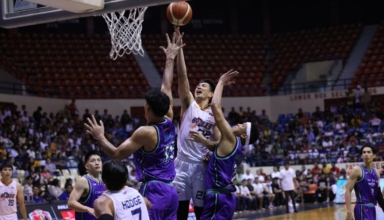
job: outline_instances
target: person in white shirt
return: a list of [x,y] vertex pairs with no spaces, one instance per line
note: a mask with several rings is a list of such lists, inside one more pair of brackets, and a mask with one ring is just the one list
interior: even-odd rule
[[271,177],[272,179],[279,178],[280,178],[280,172],[277,166],[274,166],[273,168],[273,172],[271,173]]
[[240,189],[240,193],[242,205],[242,210],[246,210],[249,211],[251,209],[251,205],[250,205],[253,199],[251,195],[248,187],[247,186],[247,180],[243,179],[242,182],[241,186],[239,187]]
[[252,183],[254,195],[256,196],[258,200],[259,208],[262,210],[264,210],[263,206],[264,194],[264,188],[263,184],[259,182],[259,178],[255,178],[254,181],[253,185]]
[[96,217],[100,220],[150,220],[148,211],[151,207],[151,203],[146,199],[140,195],[138,191],[129,187],[125,186],[126,181],[128,178],[128,169],[122,162],[115,160],[111,160],[103,163],[102,174],[102,179],[107,189],[94,203],[94,209]]
[[275,195],[273,193],[272,186],[272,182],[270,177],[268,176],[267,175],[265,183],[263,183],[264,191],[264,197],[267,197],[269,201],[269,208],[273,208],[274,207],[273,204],[275,197]]
[[253,174],[251,174],[249,169],[246,169],[246,173],[242,175],[241,179],[244,180],[252,179],[251,180],[253,181],[255,177]]
[[296,179],[296,175],[294,170],[290,168],[289,169],[289,164],[290,163],[286,162],[284,163],[285,169],[281,170],[280,173],[281,174],[280,181],[280,185],[283,191],[284,191],[285,196],[286,210],[288,214],[289,212],[289,208],[288,204],[289,202],[289,198],[291,199],[293,204],[294,212],[298,212],[296,208],[296,203],[294,198],[295,190],[298,189],[298,183]]

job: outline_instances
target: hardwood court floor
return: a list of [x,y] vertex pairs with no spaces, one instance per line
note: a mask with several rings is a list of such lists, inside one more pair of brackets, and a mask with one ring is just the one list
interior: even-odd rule
[[[276,208],[272,210],[267,210],[263,212],[257,212],[243,213],[235,215],[233,219],[240,220],[251,220],[255,219],[272,220],[345,220],[346,216],[346,212],[345,205],[310,204],[304,205],[298,207],[299,212],[295,213],[285,214],[285,207]],[[381,208],[376,207],[377,218],[375,219],[380,220],[384,219],[384,214]]]

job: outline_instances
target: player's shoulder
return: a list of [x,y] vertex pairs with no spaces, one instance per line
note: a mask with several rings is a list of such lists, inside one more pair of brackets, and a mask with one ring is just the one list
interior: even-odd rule
[[84,176],[80,177],[77,181],[76,180],[75,187],[87,188],[89,187],[88,184],[88,179]]
[[357,165],[352,168],[351,173],[350,175],[354,175],[360,177],[362,174],[362,170],[360,166],[361,165]]
[[15,181],[14,180],[16,187],[16,189],[22,189],[22,186],[19,182]]
[[142,126],[140,127],[134,132],[137,137],[144,137],[150,135],[154,134],[152,133],[157,131],[156,130],[154,127],[154,126],[149,125],[147,126]]

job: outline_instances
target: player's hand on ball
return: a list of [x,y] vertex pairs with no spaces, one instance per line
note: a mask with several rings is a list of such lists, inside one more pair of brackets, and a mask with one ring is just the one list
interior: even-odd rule
[[185,46],[185,44],[180,45],[179,43],[180,43],[182,36],[183,35],[178,35],[178,37],[175,33],[173,34],[172,43],[168,35],[167,33],[166,36],[168,45],[167,48],[162,47],[162,46],[160,47],[164,52],[165,53],[167,58],[174,59],[177,55],[180,49],[181,48]]
[[88,123],[84,123],[85,128],[86,126],[86,131],[87,133],[92,135],[96,140],[98,140],[104,137],[104,126],[102,121],[100,119],[100,125],[97,123],[95,118],[93,114],[92,117],[92,118],[93,119],[87,118]]
[[232,79],[235,77],[240,73],[238,71],[230,70],[229,71],[222,75],[220,78],[219,82],[223,83],[226,86],[230,85],[235,83],[236,82]]

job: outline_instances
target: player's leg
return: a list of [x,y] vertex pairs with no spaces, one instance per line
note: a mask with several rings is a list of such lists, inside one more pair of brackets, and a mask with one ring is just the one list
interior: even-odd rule
[[190,181],[190,166],[194,166],[193,165],[183,161],[177,159],[176,157],[175,162],[176,176],[174,182],[173,180],[173,185],[174,185],[177,191],[178,198],[179,204],[178,203],[177,218],[179,220],[187,220],[188,218],[189,212],[189,208],[190,200],[192,196],[192,185]]
[[199,220],[201,216],[203,209],[204,205],[205,189],[205,173],[206,169],[204,165],[202,164],[198,164],[200,165],[197,165],[194,171],[191,175],[192,185],[192,198],[194,206],[194,210],[196,217],[197,220]]
[[169,191],[168,189],[169,193],[167,200],[168,200],[168,205],[169,207],[166,213],[164,220],[176,220],[178,219],[177,216],[179,202],[178,201],[178,196],[176,188],[174,186],[170,186]]
[[292,191],[288,191],[289,195],[289,196],[291,199],[294,210],[294,212],[297,212],[296,203],[295,197],[295,193],[294,190],[290,190]]
[[203,212],[201,218],[202,219],[211,219],[215,220],[226,219],[232,219],[235,211],[236,209],[236,198],[234,194],[230,193],[231,194],[209,194],[205,195],[204,206]]
[[178,205],[177,216],[177,220],[188,220],[189,213],[189,209],[190,201],[179,201]]
[[284,193],[284,197],[285,197],[284,201],[286,206],[286,212],[289,213],[289,199],[290,201],[289,192],[287,191],[282,192]]

